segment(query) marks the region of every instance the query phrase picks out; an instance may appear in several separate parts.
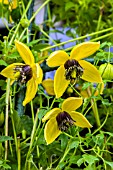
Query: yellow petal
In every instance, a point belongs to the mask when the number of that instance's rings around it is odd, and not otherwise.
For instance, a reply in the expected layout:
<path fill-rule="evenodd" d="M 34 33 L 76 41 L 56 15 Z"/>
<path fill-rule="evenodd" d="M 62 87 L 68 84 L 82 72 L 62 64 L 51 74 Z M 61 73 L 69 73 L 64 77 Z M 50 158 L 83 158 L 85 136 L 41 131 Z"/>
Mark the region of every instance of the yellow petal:
<path fill-rule="evenodd" d="M 30 65 L 30 66 L 34 64 L 34 57 L 32 53 L 28 47 L 24 44 L 16 40 L 15 39 L 15 44 L 18 51 L 23 60 L 26 64 Z"/>
<path fill-rule="evenodd" d="M 57 116 L 61 111 L 61 109 L 57 108 L 55 108 L 53 109 L 48 112 L 47 113 L 42 119 L 42 123 L 43 122 L 49 119 Z"/>
<path fill-rule="evenodd" d="M 26 94 L 25 98 L 23 102 L 23 106 L 24 106 L 28 103 L 35 97 L 38 87 L 38 85 L 35 79 L 32 77 L 27 83 L 27 87 Z"/>
<path fill-rule="evenodd" d="M 90 63 L 84 60 L 80 60 L 79 63 L 83 68 L 84 69 L 83 74 L 81 78 L 84 80 L 88 81 L 89 82 L 97 83 L 101 83 L 102 81 L 101 75 L 100 74 L 96 67 Z"/>
<path fill-rule="evenodd" d="M 14 68 L 19 65 L 25 65 L 21 63 L 14 63 L 12 64 L 11 64 L 1 71 L 0 74 L 4 76 L 5 77 L 13 79 L 15 79 L 14 75 L 15 71 L 14 73 Z"/>
<path fill-rule="evenodd" d="M 37 69 L 39 73 L 39 77 L 37 78 L 37 82 L 39 85 L 42 81 L 43 77 L 43 72 L 39 64 L 35 64 L 37 65 Z"/>
<path fill-rule="evenodd" d="M 52 143 L 61 133 L 61 132 L 58 127 L 57 123 L 56 118 L 53 118 L 51 119 L 46 123 L 44 131 L 44 136 L 47 143 L 48 144 Z"/>
<path fill-rule="evenodd" d="M 47 65 L 50 67 L 54 67 L 62 65 L 69 59 L 69 57 L 67 53 L 65 51 L 59 50 L 60 51 L 56 51 L 52 53 L 51 53 L 47 60 Z"/>
<path fill-rule="evenodd" d="M 91 128 L 92 126 L 89 122 L 81 113 L 73 111 L 72 111 L 69 113 L 72 118 L 75 122 L 75 125 L 83 128 Z"/>
<path fill-rule="evenodd" d="M 54 79 L 54 90 L 56 97 L 57 98 L 61 97 L 65 91 L 68 86 L 70 81 L 67 81 L 65 78 L 65 69 L 63 65 L 59 67 L 56 71 Z"/>
<path fill-rule="evenodd" d="M 73 48 L 70 54 L 70 56 L 72 59 L 79 60 L 87 57 L 91 55 L 96 52 L 99 48 L 100 46 L 100 42 L 86 42 L 82 43 L 78 45 Z"/>
<path fill-rule="evenodd" d="M 11 5 L 12 9 L 18 8 L 17 7 L 17 0 L 12 0 Z"/>
<path fill-rule="evenodd" d="M 4 2 L 2 3 L 6 4 L 9 4 L 9 0 L 0 0 L 0 3 Z"/>
<path fill-rule="evenodd" d="M 102 95 L 103 93 L 104 87 L 104 83 L 103 82 L 99 84 L 98 89 L 98 93 Z"/>
<path fill-rule="evenodd" d="M 39 64 L 38 63 L 34 63 L 36 64 L 32 65 L 33 78 L 37 80 L 37 83 L 40 84 L 42 82 L 43 74 L 42 70 Z"/>
<path fill-rule="evenodd" d="M 14 9 L 17 7 L 17 0 L 12 0 L 11 2 L 8 0 L 0 0 L 0 4 L 2 1 L 4 4 L 8 4 L 11 5 L 11 8 Z"/>
<path fill-rule="evenodd" d="M 54 81 L 53 80 L 49 78 L 50 79 L 47 79 L 43 80 L 42 84 L 46 91 L 49 95 L 55 95 L 54 90 Z"/>
<path fill-rule="evenodd" d="M 74 97 L 70 97 L 65 100 L 64 101 L 62 105 L 62 110 L 68 112 L 73 111 L 80 107 L 81 106 L 83 101 L 82 102 L 82 98 Z"/>

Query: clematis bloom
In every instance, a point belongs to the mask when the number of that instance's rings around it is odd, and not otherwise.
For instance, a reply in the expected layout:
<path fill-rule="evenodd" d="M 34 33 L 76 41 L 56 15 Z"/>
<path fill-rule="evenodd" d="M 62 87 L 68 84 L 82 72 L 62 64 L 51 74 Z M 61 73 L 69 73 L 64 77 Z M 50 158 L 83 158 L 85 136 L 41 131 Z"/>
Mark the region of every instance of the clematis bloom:
<path fill-rule="evenodd" d="M 82 99 L 83 98 L 73 97 L 69 97 L 63 101 L 61 109 L 59 108 L 54 108 L 47 113 L 43 118 L 42 120 L 43 122 L 47 120 L 48 120 L 45 126 L 44 132 L 44 136 L 47 143 L 48 144 L 52 143 L 62 132 L 67 130 L 69 126 L 74 125 L 84 128 L 91 128 L 92 126 L 86 118 L 80 113 L 75 111 L 75 110 L 81 106 L 83 102 Z"/>
<path fill-rule="evenodd" d="M 91 55 L 99 49 L 100 45 L 100 43 L 98 42 L 84 42 L 74 47 L 71 52 L 69 56 L 65 51 L 61 50 L 56 51 L 50 54 L 49 58 L 47 60 L 47 65 L 50 67 L 55 67 L 60 66 L 56 71 L 54 79 L 54 91 L 57 99 L 58 98 L 62 96 L 69 84 L 70 83 L 75 83 L 76 79 L 80 77 L 81 78 L 89 82 L 96 83 L 101 83 L 102 81 L 102 79 L 99 72 L 95 66 L 88 62 L 84 60 L 81 60 Z"/>
<path fill-rule="evenodd" d="M 18 80 L 21 84 L 26 83 L 27 83 L 26 95 L 24 100 L 23 102 L 23 106 L 24 106 L 28 103 L 34 98 L 38 88 L 38 84 L 40 84 L 42 82 L 43 74 L 42 70 L 39 65 L 38 63 L 35 63 L 33 54 L 32 53 L 28 47 L 24 44 L 16 40 L 15 39 L 15 43 L 17 50 L 25 63 L 26 64 L 20 63 L 15 63 L 11 64 L 1 71 L 0 74 L 6 77 L 11 79 L 13 81 Z"/>

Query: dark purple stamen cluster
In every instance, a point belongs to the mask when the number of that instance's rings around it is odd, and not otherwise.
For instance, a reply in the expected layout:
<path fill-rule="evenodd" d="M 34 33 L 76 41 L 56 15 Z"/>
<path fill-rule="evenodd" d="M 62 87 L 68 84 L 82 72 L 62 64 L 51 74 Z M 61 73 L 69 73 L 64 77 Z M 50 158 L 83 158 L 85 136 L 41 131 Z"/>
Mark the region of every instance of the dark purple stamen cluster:
<path fill-rule="evenodd" d="M 59 113 L 56 118 L 59 129 L 59 130 L 64 131 L 68 131 L 66 130 L 70 127 L 68 126 L 72 126 L 74 123 L 74 121 L 68 113 L 64 111 L 64 112 Z"/>
<path fill-rule="evenodd" d="M 74 80 L 72 79 L 76 80 L 75 79 L 72 75 L 72 73 L 75 69 L 76 73 L 76 78 L 80 78 L 78 77 L 82 76 L 84 70 L 83 69 L 80 65 L 77 60 L 71 59 L 72 60 L 67 60 L 64 65 L 65 69 L 65 76 L 67 80 Z"/>
<path fill-rule="evenodd" d="M 29 65 L 25 65 L 21 66 L 23 65 L 19 65 L 15 67 L 14 71 L 17 72 L 19 71 L 20 73 L 20 78 L 19 76 L 18 81 L 21 81 L 19 82 L 23 84 L 24 83 L 25 83 L 31 79 L 32 75 L 32 70 L 30 66 Z"/>

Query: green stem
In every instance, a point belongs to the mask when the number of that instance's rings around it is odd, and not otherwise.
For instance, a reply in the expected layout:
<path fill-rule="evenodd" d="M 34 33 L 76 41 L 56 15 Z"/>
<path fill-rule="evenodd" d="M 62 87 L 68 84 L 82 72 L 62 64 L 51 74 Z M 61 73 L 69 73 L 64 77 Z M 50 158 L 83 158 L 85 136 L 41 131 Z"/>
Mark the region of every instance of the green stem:
<path fill-rule="evenodd" d="M 20 137 L 18 137 L 17 140 L 17 152 L 18 164 L 18 170 L 21 170 L 21 160 L 20 147 Z"/>
<path fill-rule="evenodd" d="M 47 8 L 48 18 L 49 22 L 52 22 L 51 12 L 50 8 L 50 4 L 47 4 Z"/>
<path fill-rule="evenodd" d="M 10 106 L 11 118 L 13 130 L 14 135 L 14 139 L 16 148 L 16 153 L 17 151 L 17 137 L 15 125 L 14 121 L 13 117 L 14 118 L 13 114 L 14 114 L 13 110 L 14 106 L 12 105 L 11 96 L 10 97 Z"/>
<path fill-rule="evenodd" d="M 39 12 L 50 0 L 46 0 L 37 10 L 34 14 L 29 21 L 31 23 L 35 17 Z"/>
<path fill-rule="evenodd" d="M 100 158 L 101 158 L 104 164 L 104 170 L 106 170 L 106 165 L 105 161 L 103 157 L 102 158 L 100 154 L 99 154 L 94 150 L 93 150 L 96 155 Z"/>
<path fill-rule="evenodd" d="M 95 130 L 92 134 L 93 137 L 95 133 L 96 134 L 105 124 L 107 120 L 109 113 L 108 111 L 106 117 L 104 121 L 99 128 Z"/>
<path fill-rule="evenodd" d="M 6 95 L 6 111 L 5 124 L 5 136 L 8 136 L 8 122 L 9 108 L 9 102 L 10 88 L 10 80 L 8 77 L 7 82 Z M 5 160 L 7 160 L 8 152 L 8 141 L 5 141 Z"/>
<path fill-rule="evenodd" d="M 100 14 L 98 20 L 96 31 L 96 32 L 99 31 L 102 18 L 102 14 Z M 98 37 L 98 34 L 96 34 L 96 37 Z"/>
<path fill-rule="evenodd" d="M 98 113 L 97 104 L 95 99 L 91 99 L 92 111 L 93 109 L 94 116 L 96 120 L 97 125 L 99 128 L 101 124 L 100 121 L 99 114 Z M 89 87 L 87 91 L 89 96 L 90 98 L 92 94 L 91 93 L 90 88 Z"/>
<path fill-rule="evenodd" d="M 32 119 L 34 125 L 34 113 L 33 106 L 33 102 L 31 100 L 30 105 L 31 103 L 31 107 Z"/>
<path fill-rule="evenodd" d="M 97 41 L 103 39 L 112 35 L 113 33 L 113 32 L 106 34 L 102 36 L 101 36 L 90 40 L 93 41 Z"/>
<path fill-rule="evenodd" d="M 113 35 L 113 32 L 111 32 L 109 33 L 96 38 L 90 40 L 91 42 L 98 41 L 105 38 L 110 36 Z M 74 47 L 68 47 L 70 48 L 66 48 L 65 51 L 69 51 Z M 82 39 L 84 39 L 83 37 Z M 51 48 L 53 48 L 52 46 Z M 67 41 L 67 43 L 68 43 L 68 42 Z M 43 49 L 42 48 L 42 50 L 43 50 Z"/>
<path fill-rule="evenodd" d="M 18 39 L 18 40 L 22 40 L 20 39 L 24 36 L 27 29 L 28 28 L 25 28 Z M 27 35 L 27 37 L 28 37 L 28 36 Z"/>
<path fill-rule="evenodd" d="M 38 115 L 38 111 L 37 110 L 36 117 L 35 118 L 33 127 L 31 135 L 31 139 L 30 144 L 26 158 L 25 166 L 25 170 L 28 170 L 27 166 L 28 168 L 28 162 L 32 149 L 35 137 L 36 128 L 37 128 Z"/>
<path fill-rule="evenodd" d="M 67 146 L 63 156 L 55 169 L 55 170 L 59 170 L 60 168 L 59 169 L 59 164 L 61 164 L 65 159 L 65 158 L 69 152 L 70 150 L 68 146 L 67 144 Z"/>
<path fill-rule="evenodd" d="M 51 104 L 50 109 L 51 110 L 56 99 L 57 98 L 54 98 Z"/>
<path fill-rule="evenodd" d="M 108 60 L 108 64 L 110 61 L 110 47 L 109 45 L 109 49 Z"/>
<path fill-rule="evenodd" d="M 55 44 L 58 44 L 45 32 L 39 25 L 39 28 L 40 32 L 41 32 L 49 39 Z"/>
<path fill-rule="evenodd" d="M 88 37 L 94 36 L 94 35 L 103 33 L 113 30 L 113 27 L 106 29 L 96 32 L 86 35 L 73 39 L 63 42 L 60 43 L 56 45 L 51 46 L 41 49 L 41 51 L 50 50 L 48 49 L 54 48 L 59 46 L 64 45 L 70 42 L 73 42 L 79 40 L 84 39 Z M 109 36 L 111 34 L 110 32 Z M 106 36 L 105 34 L 104 37 Z M 112 34 L 113 34 L 113 33 L 112 32 Z M 99 37 L 98 36 L 98 38 L 99 38 Z"/>
<path fill-rule="evenodd" d="M 62 133 L 64 134 L 70 138 L 74 138 L 74 137 L 65 132 Z"/>
<path fill-rule="evenodd" d="M 102 149 L 104 152 L 105 148 L 105 146 L 106 148 L 109 140 L 110 140 L 111 136 L 107 137 L 109 138 L 104 142 Z M 101 155 L 102 158 L 103 156 L 103 152 L 102 151 L 100 155 Z"/>
<path fill-rule="evenodd" d="M 71 83 L 70 82 L 70 86 L 74 91 L 74 92 L 78 94 L 78 96 L 82 97 L 82 95 L 75 89 Z"/>

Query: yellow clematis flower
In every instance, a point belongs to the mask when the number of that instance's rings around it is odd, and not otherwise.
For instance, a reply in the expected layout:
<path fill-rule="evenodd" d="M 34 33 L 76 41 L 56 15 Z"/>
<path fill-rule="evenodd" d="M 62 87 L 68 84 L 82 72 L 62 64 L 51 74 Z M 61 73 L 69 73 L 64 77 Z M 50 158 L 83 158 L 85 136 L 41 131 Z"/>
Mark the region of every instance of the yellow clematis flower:
<path fill-rule="evenodd" d="M 89 122 L 81 113 L 74 111 L 75 110 L 81 106 L 83 102 L 82 99 L 83 98 L 73 97 L 69 97 L 63 101 L 61 109 L 59 108 L 55 108 L 51 110 L 44 116 L 42 120 L 43 122 L 47 120 L 49 120 L 48 121 L 45 126 L 44 132 L 44 136 L 47 143 L 48 144 L 52 143 L 62 132 L 67 130 L 69 126 L 74 125 L 84 128 L 91 128 L 92 126 Z"/>
<path fill-rule="evenodd" d="M 101 83 L 102 81 L 102 79 L 99 72 L 95 66 L 94 66 L 90 63 L 84 60 L 81 60 L 91 55 L 99 49 L 100 45 L 100 43 L 98 42 L 84 42 L 74 47 L 71 52 L 69 56 L 65 51 L 61 50 L 56 51 L 50 54 L 49 58 L 47 60 L 47 64 L 49 67 L 53 67 L 60 66 L 56 71 L 54 79 L 54 89 L 56 97 L 57 98 L 61 97 L 63 93 L 64 93 L 70 82 L 73 83 L 75 83 L 76 79 L 80 77 L 81 78 L 89 82 L 97 83 Z"/>
<path fill-rule="evenodd" d="M 34 98 L 38 88 L 38 84 L 40 84 L 42 82 L 43 74 L 42 70 L 39 65 L 38 63 L 35 63 L 33 54 L 32 53 L 28 47 L 24 44 L 16 40 L 15 39 L 15 44 L 18 51 L 20 55 L 25 63 L 26 64 L 20 63 L 15 63 L 11 64 L 4 69 L 2 70 L 0 74 L 4 76 L 13 80 L 13 81 L 18 80 L 21 84 L 26 83 L 27 83 L 27 87 L 26 94 L 25 98 L 23 102 L 23 106 L 24 106 Z"/>

